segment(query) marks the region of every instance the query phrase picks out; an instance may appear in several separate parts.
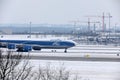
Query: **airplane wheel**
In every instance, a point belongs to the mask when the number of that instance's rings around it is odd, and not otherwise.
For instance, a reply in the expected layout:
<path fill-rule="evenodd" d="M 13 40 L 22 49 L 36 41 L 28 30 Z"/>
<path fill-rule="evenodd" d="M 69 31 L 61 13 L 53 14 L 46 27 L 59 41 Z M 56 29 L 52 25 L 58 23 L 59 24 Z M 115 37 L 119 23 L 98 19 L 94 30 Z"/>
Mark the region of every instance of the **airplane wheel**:
<path fill-rule="evenodd" d="M 119 54 L 116 55 L 119 56 Z"/>
<path fill-rule="evenodd" d="M 66 48 L 64 52 L 67 53 L 67 52 Z"/>
<path fill-rule="evenodd" d="M 51 52 L 56 52 L 56 50 L 52 50 Z"/>
<path fill-rule="evenodd" d="M 51 52 L 54 52 L 52 49 Z"/>

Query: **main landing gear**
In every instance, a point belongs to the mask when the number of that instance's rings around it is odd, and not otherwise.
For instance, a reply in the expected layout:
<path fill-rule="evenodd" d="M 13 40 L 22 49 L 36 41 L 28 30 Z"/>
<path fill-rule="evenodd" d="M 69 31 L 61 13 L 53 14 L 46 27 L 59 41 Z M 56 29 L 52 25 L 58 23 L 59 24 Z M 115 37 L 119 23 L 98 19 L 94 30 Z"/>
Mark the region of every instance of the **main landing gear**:
<path fill-rule="evenodd" d="M 64 53 L 67 53 L 67 49 L 65 49 Z"/>
<path fill-rule="evenodd" d="M 119 56 L 119 54 L 116 55 Z"/>
<path fill-rule="evenodd" d="M 67 49 L 66 50 L 65 48 L 64 53 L 67 53 Z M 51 52 L 56 52 L 56 50 L 51 50 Z"/>
<path fill-rule="evenodd" d="M 51 50 L 51 52 L 56 52 L 56 50 Z"/>

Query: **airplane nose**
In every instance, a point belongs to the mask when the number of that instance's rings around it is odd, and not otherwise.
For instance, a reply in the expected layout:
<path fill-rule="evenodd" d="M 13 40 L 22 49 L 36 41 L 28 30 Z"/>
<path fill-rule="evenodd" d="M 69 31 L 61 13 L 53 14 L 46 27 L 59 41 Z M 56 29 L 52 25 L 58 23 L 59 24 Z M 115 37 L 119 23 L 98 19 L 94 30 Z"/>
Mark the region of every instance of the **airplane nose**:
<path fill-rule="evenodd" d="M 77 44 L 73 43 L 71 44 L 74 46 Z"/>
<path fill-rule="evenodd" d="M 74 47 L 76 45 L 75 42 L 71 41 L 68 41 L 64 43 L 64 45 L 70 47 Z"/>
<path fill-rule="evenodd" d="M 70 41 L 71 47 L 75 46 L 75 43 L 71 42 Z"/>

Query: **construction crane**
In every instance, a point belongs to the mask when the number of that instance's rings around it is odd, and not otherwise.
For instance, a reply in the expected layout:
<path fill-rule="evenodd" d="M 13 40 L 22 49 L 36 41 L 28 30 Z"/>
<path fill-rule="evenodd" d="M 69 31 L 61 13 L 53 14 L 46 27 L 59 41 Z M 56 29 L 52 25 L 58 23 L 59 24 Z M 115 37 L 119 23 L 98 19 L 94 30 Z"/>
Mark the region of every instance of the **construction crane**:
<path fill-rule="evenodd" d="M 73 20 L 75 21 L 71 21 L 69 22 L 73 23 L 74 28 L 74 32 L 75 34 L 75 30 L 77 23 L 80 21 L 78 20 Z"/>
<path fill-rule="evenodd" d="M 101 23 L 98 21 L 93 21 L 95 22 L 91 21 L 90 22 L 90 18 L 88 18 L 88 21 L 83 21 L 75 20 L 77 21 L 72 21 L 70 22 L 74 23 L 74 31 L 75 33 L 75 28 L 78 22 L 79 23 L 87 23 L 88 25 L 88 32 L 91 32 L 91 27 L 90 29 L 91 23 L 94 23 L 94 27 L 95 27 L 95 23 Z M 95 29 L 94 28 L 94 30 L 95 30 Z"/>
<path fill-rule="evenodd" d="M 89 22 L 94 24 L 94 32 L 96 29 L 96 23 L 100 24 L 100 22 L 98 21 L 94 21 L 96 22 Z"/>
<path fill-rule="evenodd" d="M 90 21 L 90 18 L 88 18 L 88 21 L 78 21 L 76 22 L 83 23 L 87 23 L 88 25 L 88 32 L 92 31 L 91 30 L 90 25 L 91 27 L 91 23 L 95 23 L 93 24 L 97 23 L 101 23 L 98 21 L 94 21 L 96 22 Z"/>
<path fill-rule="evenodd" d="M 88 17 L 95 17 L 102 18 L 102 29 L 104 33 L 105 29 L 105 18 L 109 18 L 109 30 L 110 28 L 110 20 L 112 17 L 109 12 L 108 16 L 105 16 L 104 12 L 102 16 L 85 16 Z"/>

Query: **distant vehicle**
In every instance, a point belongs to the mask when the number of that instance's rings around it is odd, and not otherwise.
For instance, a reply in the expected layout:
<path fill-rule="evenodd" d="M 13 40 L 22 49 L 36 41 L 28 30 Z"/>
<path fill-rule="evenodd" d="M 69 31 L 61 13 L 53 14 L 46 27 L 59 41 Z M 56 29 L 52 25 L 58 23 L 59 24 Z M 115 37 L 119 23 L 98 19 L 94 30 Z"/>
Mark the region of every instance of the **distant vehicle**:
<path fill-rule="evenodd" d="M 66 53 L 68 48 L 75 46 L 75 43 L 72 41 L 66 40 L 62 41 L 64 40 L 55 39 L 57 40 L 37 40 L 39 39 L 35 40 L 33 40 L 29 39 L 31 40 L 27 39 L 23 40 L 11 39 L 0 39 L 0 47 L 3 48 L 14 49 L 18 49 L 15 51 L 20 52 L 28 52 L 34 50 L 49 49 L 65 49 L 64 53 L 65 52 Z"/>

